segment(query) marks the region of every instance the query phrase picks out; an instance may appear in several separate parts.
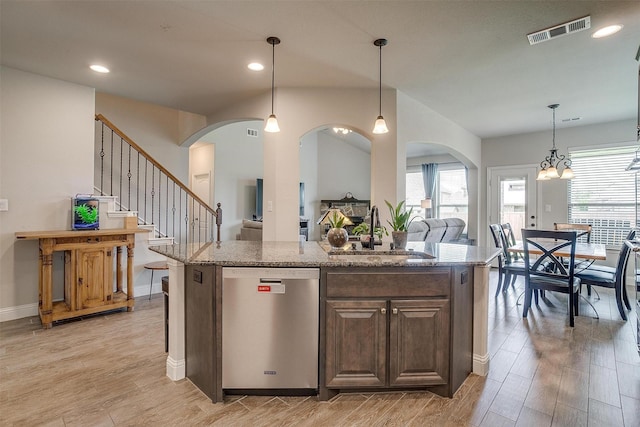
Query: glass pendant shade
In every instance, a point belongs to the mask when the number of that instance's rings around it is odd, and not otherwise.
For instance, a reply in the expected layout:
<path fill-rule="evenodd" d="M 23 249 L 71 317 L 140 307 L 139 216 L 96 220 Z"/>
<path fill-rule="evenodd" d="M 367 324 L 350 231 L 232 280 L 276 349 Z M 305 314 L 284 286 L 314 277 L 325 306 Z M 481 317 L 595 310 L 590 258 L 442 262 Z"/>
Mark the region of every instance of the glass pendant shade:
<path fill-rule="evenodd" d="M 542 180 L 548 180 L 551 178 L 548 178 L 546 173 L 546 169 L 541 169 L 536 179 L 537 180 L 541 181 Z"/>
<path fill-rule="evenodd" d="M 559 178 L 564 179 L 570 179 L 574 178 L 574 174 L 572 169 L 570 167 L 566 167 L 563 171 L 561 177 Z"/>
<path fill-rule="evenodd" d="M 280 130 L 276 116 L 272 113 L 268 118 L 266 124 L 265 129 L 264 127 L 265 132 L 276 133 L 276 132 L 280 132 Z"/>
<path fill-rule="evenodd" d="M 549 178 L 559 178 L 559 175 L 557 170 L 554 166 L 550 166 L 547 170 L 546 173 L 546 177 Z"/>
<path fill-rule="evenodd" d="M 373 132 L 375 134 L 381 134 L 388 133 L 388 129 L 385 121 L 383 117 L 384 116 L 378 116 L 375 122 Z"/>

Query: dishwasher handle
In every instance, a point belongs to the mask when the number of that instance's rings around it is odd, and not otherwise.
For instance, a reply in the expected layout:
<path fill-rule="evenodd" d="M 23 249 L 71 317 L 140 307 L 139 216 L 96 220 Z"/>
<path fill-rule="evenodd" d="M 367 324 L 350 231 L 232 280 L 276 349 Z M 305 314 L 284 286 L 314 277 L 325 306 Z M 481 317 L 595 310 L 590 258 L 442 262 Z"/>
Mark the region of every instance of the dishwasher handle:
<path fill-rule="evenodd" d="M 278 284 L 282 283 L 282 279 L 261 278 L 260 278 L 260 283 L 277 284 Z"/>

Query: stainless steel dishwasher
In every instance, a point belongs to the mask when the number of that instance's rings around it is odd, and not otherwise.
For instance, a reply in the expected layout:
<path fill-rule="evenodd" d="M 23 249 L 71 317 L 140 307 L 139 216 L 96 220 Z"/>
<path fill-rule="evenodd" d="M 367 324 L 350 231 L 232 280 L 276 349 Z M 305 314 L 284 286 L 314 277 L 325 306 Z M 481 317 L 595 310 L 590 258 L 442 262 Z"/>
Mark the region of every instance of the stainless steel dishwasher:
<path fill-rule="evenodd" d="M 222 308 L 222 388 L 228 390 L 287 390 L 318 389 L 319 293 L 319 268 L 279 268 L 225 267 L 223 271 Z"/>

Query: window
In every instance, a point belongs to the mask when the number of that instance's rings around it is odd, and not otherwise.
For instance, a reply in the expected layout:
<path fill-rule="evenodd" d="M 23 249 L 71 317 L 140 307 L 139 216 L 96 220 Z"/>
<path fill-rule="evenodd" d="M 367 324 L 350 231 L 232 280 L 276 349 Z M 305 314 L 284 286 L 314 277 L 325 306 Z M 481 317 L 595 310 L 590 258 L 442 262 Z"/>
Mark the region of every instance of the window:
<path fill-rule="evenodd" d="M 619 246 L 634 225 L 636 192 L 634 174 L 624 170 L 634 157 L 635 150 L 633 146 L 569 151 L 575 178 L 568 182 L 568 223 L 584 223 L 593 225 L 591 237 L 592 243 L 603 243 L 609 246 Z"/>
<path fill-rule="evenodd" d="M 436 185 L 437 201 L 436 205 L 437 213 L 436 218 L 460 218 L 464 220 L 466 225 L 468 222 L 468 196 L 466 180 L 466 172 L 464 168 L 439 170 Z"/>
<path fill-rule="evenodd" d="M 435 199 L 433 205 L 436 211 L 431 214 L 431 217 L 442 218 L 461 218 L 468 224 L 468 197 L 465 168 L 457 164 L 455 165 L 440 165 L 436 178 Z M 421 207 L 421 201 L 425 195 L 423 178 L 420 169 L 407 170 L 406 179 L 406 201 L 407 207 L 413 207 L 413 211 L 419 216 L 425 216 L 426 212 Z"/>

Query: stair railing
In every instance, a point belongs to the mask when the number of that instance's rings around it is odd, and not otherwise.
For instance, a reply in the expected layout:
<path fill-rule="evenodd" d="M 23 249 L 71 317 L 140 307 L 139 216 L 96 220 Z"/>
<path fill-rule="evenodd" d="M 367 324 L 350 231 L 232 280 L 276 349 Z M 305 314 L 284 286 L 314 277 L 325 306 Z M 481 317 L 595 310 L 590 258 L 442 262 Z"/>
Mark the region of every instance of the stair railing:
<path fill-rule="evenodd" d="M 96 154 L 95 185 L 102 195 L 116 196 L 118 209 L 122 211 L 137 211 L 138 224 L 153 225 L 158 237 L 173 237 L 174 243 L 191 244 L 201 244 L 214 241 L 214 228 L 217 232 L 217 242 L 220 242 L 220 229 L 222 222 L 222 212 L 220 202 L 215 210 L 206 203 L 137 144 L 102 115 L 98 113 L 95 117 L 96 123 Z"/>

